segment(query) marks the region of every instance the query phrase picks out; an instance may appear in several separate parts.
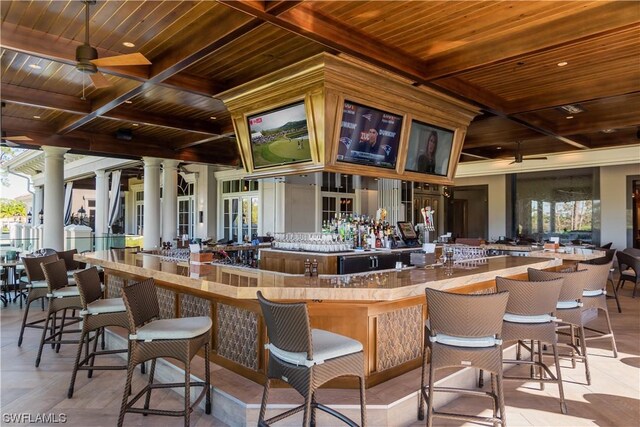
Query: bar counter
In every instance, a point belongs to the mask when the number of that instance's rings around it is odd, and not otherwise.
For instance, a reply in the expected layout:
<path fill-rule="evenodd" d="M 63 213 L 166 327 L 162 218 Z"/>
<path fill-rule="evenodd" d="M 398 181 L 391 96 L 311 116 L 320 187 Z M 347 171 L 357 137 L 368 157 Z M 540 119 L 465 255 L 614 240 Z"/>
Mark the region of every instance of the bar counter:
<path fill-rule="evenodd" d="M 312 327 L 330 330 L 359 340 L 364 345 L 367 388 L 420 366 L 423 341 L 423 325 L 427 315 L 424 289 L 428 287 L 462 293 L 484 293 L 494 289 L 496 275 L 525 279 L 527 268 L 549 269 L 562 265 L 561 259 L 501 256 L 459 263 L 453 268 L 412 268 L 346 275 L 323 275 L 311 277 L 237 267 L 191 263 L 166 259 L 161 256 L 120 250 L 113 250 L 77 255 L 76 260 L 104 267 L 107 297 L 120 297 L 122 286 L 149 277 L 155 278 L 162 317 L 211 316 L 213 321 L 211 361 L 258 382 L 262 383 L 268 354 L 264 348 L 266 332 L 260 308 L 256 300 L 256 293 L 259 289 L 268 299 L 307 301 Z M 340 379 L 328 385 L 332 387 L 358 387 L 351 379 Z"/>

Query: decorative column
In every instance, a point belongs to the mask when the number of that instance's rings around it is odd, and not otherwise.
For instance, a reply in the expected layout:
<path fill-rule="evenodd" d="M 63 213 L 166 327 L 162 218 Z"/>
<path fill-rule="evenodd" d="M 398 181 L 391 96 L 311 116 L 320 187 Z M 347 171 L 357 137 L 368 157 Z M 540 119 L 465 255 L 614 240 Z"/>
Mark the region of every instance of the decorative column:
<path fill-rule="evenodd" d="M 108 222 L 109 200 L 109 172 L 102 170 L 95 170 L 95 192 L 96 190 L 95 225 L 96 250 L 105 250 L 109 248 L 105 238 L 108 233 L 107 220 Z"/>
<path fill-rule="evenodd" d="M 162 242 L 171 242 L 177 235 L 177 168 L 180 161 L 174 160 L 163 160 L 162 165 L 163 169 L 162 182 L 163 193 L 162 198 Z"/>
<path fill-rule="evenodd" d="M 143 245 L 144 249 L 153 249 L 159 247 L 160 243 L 160 222 L 159 218 L 160 210 L 160 170 L 161 160 L 156 158 L 147 157 L 143 157 L 144 167 L 144 187 L 143 236 Z"/>
<path fill-rule="evenodd" d="M 62 251 L 64 247 L 64 154 L 69 150 L 66 148 L 46 146 L 42 146 L 45 156 L 44 174 L 46 186 L 44 193 L 44 220 L 43 247 Z"/>

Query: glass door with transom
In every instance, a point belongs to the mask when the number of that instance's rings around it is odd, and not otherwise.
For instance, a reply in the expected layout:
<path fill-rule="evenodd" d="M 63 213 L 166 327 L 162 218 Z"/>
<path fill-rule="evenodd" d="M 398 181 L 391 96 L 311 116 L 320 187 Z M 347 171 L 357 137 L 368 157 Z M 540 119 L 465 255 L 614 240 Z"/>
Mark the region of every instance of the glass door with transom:
<path fill-rule="evenodd" d="M 231 197 L 223 199 L 223 213 L 224 239 L 236 242 L 244 242 L 251 241 L 253 236 L 258 234 L 259 210 L 259 198 L 256 196 L 243 196 L 241 197 Z"/>

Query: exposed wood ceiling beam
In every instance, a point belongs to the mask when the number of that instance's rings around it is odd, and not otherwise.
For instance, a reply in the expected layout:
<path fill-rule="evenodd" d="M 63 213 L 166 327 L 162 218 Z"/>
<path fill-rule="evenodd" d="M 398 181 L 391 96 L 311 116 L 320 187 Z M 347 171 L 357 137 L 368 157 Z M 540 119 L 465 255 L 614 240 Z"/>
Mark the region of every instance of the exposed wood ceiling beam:
<path fill-rule="evenodd" d="M 616 31 L 638 25 L 638 6 L 636 2 L 604 2 L 595 8 L 588 8 L 557 19 L 547 19 L 534 26 L 524 26 L 508 34 L 499 34 L 481 41 L 449 50 L 441 54 L 435 55 L 426 62 L 423 70 L 430 80 L 453 76 L 479 67 L 515 59 L 521 56 L 556 48 L 569 46 Z M 497 51 L 496 44 L 498 39 L 504 40 L 505 36 L 514 42 L 510 43 L 500 43 L 501 48 Z"/>
<path fill-rule="evenodd" d="M 340 52 L 348 54 L 367 62 L 372 63 L 420 83 L 424 82 L 424 70 L 420 63 L 392 46 L 388 46 L 361 33 L 347 29 L 326 17 L 316 13 L 302 3 L 278 15 L 273 14 L 270 10 L 266 10 L 264 2 L 229 0 L 217 0 L 221 3 L 306 38 Z"/>
<path fill-rule="evenodd" d="M 141 123 L 174 129 L 183 130 L 210 135 L 218 135 L 222 132 L 218 125 L 202 120 L 194 119 L 184 120 L 180 118 L 153 113 L 149 113 L 126 106 L 122 105 L 117 108 L 110 111 L 103 116 L 104 118 L 120 120 L 135 123 Z"/>
<path fill-rule="evenodd" d="M 126 158 L 148 156 L 193 162 L 234 165 L 237 163 L 237 153 L 234 145 L 215 150 L 191 147 L 178 151 L 173 150 L 170 145 L 172 141 L 165 141 L 135 136 L 134 140 L 129 142 L 121 141 L 110 135 L 98 134 L 89 132 L 75 131 L 65 135 L 56 135 L 48 124 L 39 121 L 8 117 L 3 117 L 2 128 L 10 135 L 22 135 L 30 137 L 32 141 L 20 142 L 23 147 L 38 148 L 44 145 L 52 146 L 67 147 L 78 153 L 95 155 L 100 154 L 122 156 Z"/>
<path fill-rule="evenodd" d="M 76 66 L 75 51 L 76 47 L 82 43 L 71 39 L 67 39 L 2 21 L 1 30 L 0 46 L 7 49 L 65 64 L 72 66 Z M 223 91 L 227 87 L 222 84 L 211 80 L 185 73 L 180 73 L 157 83 L 163 86 L 207 96 Z M 124 67 L 100 67 L 100 71 L 107 74 L 135 80 L 143 83 L 149 80 L 150 66 L 128 66 Z M 97 48 L 100 58 L 119 55 L 121 53 Z"/>
<path fill-rule="evenodd" d="M 2 83 L 0 87 L 0 93 L 2 100 L 9 102 L 40 108 L 53 109 L 79 114 L 86 114 L 91 112 L 91 102 L 74 96 L 66 95 L 35 89 L 28 88 L 10 84 Z"/>
<path fill-rule="evenodd" d="M 192 27 L 181 36 L 185 39 L 181 49 L 171 49 L 164 55 L 158 58 L 154 58 L 149 78 L 146 82 L 116 95 L 108 94 L 97 105 L 92 112 L 79 119 L 70 120 L 58 129 L 57 133 L 64 134 L 80 128 L 97 117 L 103 115 L 115 108 L 126 100 L 142 93 L 155 84 L 159 84 L 174 76 L 195 63 L 209 56 L 236 39 L 262 24 L 260 20 L 253 19 L 249 20 L 237 18 L 238 14 L 229 13 L 229 19 L 221 20 L 219 25 L 213 29 L 209 28 L 206 22 L 197 27 Z"/>

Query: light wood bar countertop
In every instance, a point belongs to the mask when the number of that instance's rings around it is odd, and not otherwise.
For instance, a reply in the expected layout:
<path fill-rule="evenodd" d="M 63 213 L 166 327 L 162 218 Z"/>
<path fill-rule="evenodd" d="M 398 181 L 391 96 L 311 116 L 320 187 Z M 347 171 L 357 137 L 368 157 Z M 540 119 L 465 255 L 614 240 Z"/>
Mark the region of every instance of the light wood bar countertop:
<path fill-rule="evenodd" d="M 392 301 L 423 295 L 426 287 L 447 290 L 492 280 L 497 276 L 511 276 L 526 273 L 527 268 L 547 269 L 561 265 L 562 261 L 557 258 L 549 258 L 500 256 L 458 263 L 451 270 L 442 267 L 428 268 L 412 268 L 345 275 L 321 275 L 315 278 L 232 266 L 214 265 L 194 265 L 185 261 L 165 260 L 161 256 L 120 250 L 112 250 L 76 255 L 77 260 L 116 271 L 144 277 L 150 277 L 176 287 L 179 291 L 202 295 L 211 294 L 237 299 L 255 299 L 257 290 L 261 290 L 267 298 L 282 300 L 321 300 L 361 302 L 372 301 Z"/>

